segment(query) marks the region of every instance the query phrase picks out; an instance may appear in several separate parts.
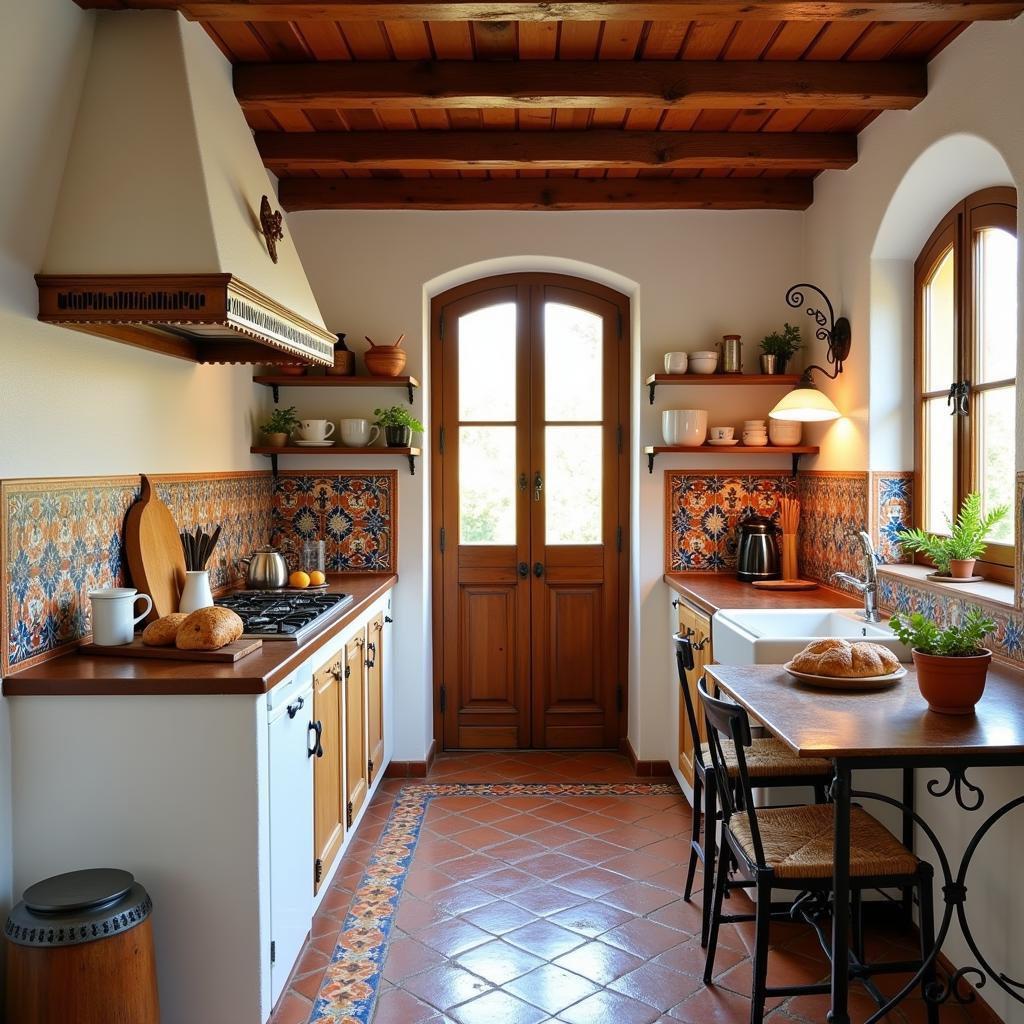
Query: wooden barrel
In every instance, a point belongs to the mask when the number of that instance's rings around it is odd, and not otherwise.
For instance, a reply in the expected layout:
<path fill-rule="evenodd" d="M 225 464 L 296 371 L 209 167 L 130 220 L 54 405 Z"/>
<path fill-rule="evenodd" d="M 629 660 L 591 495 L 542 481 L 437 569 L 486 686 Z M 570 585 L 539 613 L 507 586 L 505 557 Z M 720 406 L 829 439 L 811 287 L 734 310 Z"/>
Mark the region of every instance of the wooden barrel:
<path fill-rule="evenodd" d="M 28 888 L 6 924 L 6 1020 L 13 1024 L 160 1024 L 156 969 L 150 916 L 153 905 L 144 888 L 128 872 L 100 869 L 59 875 Z"/>

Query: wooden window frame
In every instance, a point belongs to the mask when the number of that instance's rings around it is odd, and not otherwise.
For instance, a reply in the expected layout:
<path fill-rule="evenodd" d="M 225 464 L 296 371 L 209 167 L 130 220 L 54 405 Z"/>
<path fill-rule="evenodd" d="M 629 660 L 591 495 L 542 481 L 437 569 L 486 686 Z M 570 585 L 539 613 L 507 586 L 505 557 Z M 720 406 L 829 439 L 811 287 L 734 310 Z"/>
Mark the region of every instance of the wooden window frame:
<path fill-rule="evenodd" d="M 926 399 L 940 397 L 941 393 L 924 391 L 925 354 L 924 349 L 924 287 L 938 264 L 952 245 L 954 256 L 954 370 L 956 380 L 972 380 L 968 417 L 956 417 L 953 454 L 954 472 L 953 508 L 958 508 L 964 496 L 978 486 L 977 437 L 975 428 L 979 395 L 1007 382 L 992 382 L 979 386 L 974 383 L 977 352 L 976 261 L 975 237 L 979 231 L 992 227 L 1002 228 L 1017 236 L 1017 192 L 1011 187 L 993 187 L 972 194 L 952 208 L 936 227 L 921 251 L 914 268 L 915 316 L 914 368 L 915 382 L 914 414 L 915 424 L 914 524 L 923 527 L 926 471 L 924 448 Z M 1024 538 L 1016 537 L 1013 544 L 990 544 L 977 563 L 975 572 L 993 581 L 1012 583 L 1014 576 L 1015 545 L 1023 542 Z M 919 554 L 914 561 L 929 562 Z M 1019 388 L 1019 368 L 1015 381 Z"/>

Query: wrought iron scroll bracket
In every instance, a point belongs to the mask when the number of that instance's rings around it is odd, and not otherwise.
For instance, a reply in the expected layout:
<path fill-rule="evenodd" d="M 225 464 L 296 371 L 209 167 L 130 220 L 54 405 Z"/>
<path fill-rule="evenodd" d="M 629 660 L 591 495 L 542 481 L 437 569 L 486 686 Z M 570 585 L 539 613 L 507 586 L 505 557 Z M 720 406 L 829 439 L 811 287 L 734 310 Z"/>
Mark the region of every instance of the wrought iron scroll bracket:
<path fill-rule="evenodd" d="M 267 195 L 262 195 L 259 217 L 260 230 L 265 239 L 270 257 L 275 264 L 278 262 L 277 243 L 284 239 L 283 226 L 283 213 L 273 210 Z"/>
<path fill-rule="evenodd" d="M 954 792 L 956 802 L 964 811 L 974 811 L 980 809 L 985 799 L 983 791 L 967 779 L 965 767 L 955 765 L 945 769 L 949 775 L 944 785 L 940 779 L 932 779 L 927 784 L 927 791 L 936 798 L 940 798 Z M 965 795 L 965 791 L 970 794 L 970 800 Z"/>
<path fill-rule="evenodd" d="M 788 288 L 785 299 L 787 304 L 794 309 L 805 307 L 806 314 L 814 321 L 816 338 L 827 344 L 827 363 L 835 368 L 830 371 L 816 364 L 807 367 L 804 372 L 806 376 L 811 369 L 817 369 L 831 379 L 835 379 L 843 370 L 843 364 L 849 355 L 852 339 L 851 325 L 846 317 L 836 318 L 833 306 L 827 295 L 817 286 L 807 283 L 801 283 Z M 807 302 L 804 294 L 805 290 L 813 291 L 821 297 L 824 309 L 819 305 L 813 305 Z"/>

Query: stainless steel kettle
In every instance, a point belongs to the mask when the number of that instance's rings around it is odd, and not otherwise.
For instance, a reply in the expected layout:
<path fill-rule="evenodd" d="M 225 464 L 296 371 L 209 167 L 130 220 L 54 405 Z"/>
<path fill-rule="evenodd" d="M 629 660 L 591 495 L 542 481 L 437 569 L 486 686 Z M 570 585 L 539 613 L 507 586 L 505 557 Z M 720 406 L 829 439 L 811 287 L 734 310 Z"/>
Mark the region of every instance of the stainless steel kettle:
<path fill-rule="evenodd" d="M 780 528 L 769 518 L 754 515 L 750 516 L 738 524 L 737 565 L 737 579 L 748 582 L 780 578 L 779 555 L 776 537 Z"/>
<path fill-rule="evenodd" d="M 287 558 L 288 553 L 283 553 L 272 547 L 259 548 L 251 555 L 239 560 L 239 564 L 246 569 L 246 588 L 251 589 L 274 589 L 286 586 L 289 576 L 289 569 Z"/>

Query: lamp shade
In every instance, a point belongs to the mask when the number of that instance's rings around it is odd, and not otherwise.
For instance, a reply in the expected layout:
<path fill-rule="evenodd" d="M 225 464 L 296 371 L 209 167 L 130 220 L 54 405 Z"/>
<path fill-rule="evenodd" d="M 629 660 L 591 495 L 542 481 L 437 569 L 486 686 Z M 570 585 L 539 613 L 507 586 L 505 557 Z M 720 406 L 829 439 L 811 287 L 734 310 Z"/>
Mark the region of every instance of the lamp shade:
<path fill-rule="evenodd" d="M 840 418 L 841 414 L 832 401 L 810 381 L 801 381 L 794 389 L 781 399 L 769 413 L 769 418 L 805 422 L 819 422 L 830 421 Z"/>

